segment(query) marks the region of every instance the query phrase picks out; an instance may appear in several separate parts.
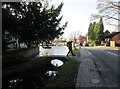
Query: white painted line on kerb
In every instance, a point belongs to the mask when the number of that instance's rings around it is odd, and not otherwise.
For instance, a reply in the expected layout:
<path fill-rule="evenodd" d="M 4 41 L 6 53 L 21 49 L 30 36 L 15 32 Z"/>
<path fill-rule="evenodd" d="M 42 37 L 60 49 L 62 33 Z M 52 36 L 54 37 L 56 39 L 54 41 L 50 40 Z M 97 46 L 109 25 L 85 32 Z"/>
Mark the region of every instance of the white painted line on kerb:
<path fill-rule="evenodd" d="M 118 56 L 118 55 L 111 52 L 107 52 L 110 54 L 115 55 L 113 56 Z"/>

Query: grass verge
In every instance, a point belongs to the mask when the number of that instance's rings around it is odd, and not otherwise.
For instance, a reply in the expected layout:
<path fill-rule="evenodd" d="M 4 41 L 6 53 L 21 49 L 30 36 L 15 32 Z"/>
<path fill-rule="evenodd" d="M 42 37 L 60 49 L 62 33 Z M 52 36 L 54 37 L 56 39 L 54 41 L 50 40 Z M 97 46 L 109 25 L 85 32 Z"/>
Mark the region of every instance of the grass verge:
<path fill-rule="evenodd" d="M 55 77 L 51 77 L 48 84 L 42 89 L 57 88 L 55 89 L 59 88 L 63 88 L 67 89 L 65 88 L 74 89 L 75 87 L 76 82 L 77 74 L 79 67 L 80 62 L 75 60 L 71 60 L 67 62 L 58 70 L 58 75 Z"/>
<path fill-rule="evenodd" d="M 41 76 L 40 74 L 41 74 L 47 71 L 50 66 L 50 70 L 52 66 L 50 61 L 54 59 L 58 57 L 48 57 L 37 59 L 35 57 L 31 57 L 29 58 L 28 58 L 26 62 L 25 62 L 18 64 L 15 63 L 14 66 L 8 67 L 3 71 L 4 77 L 4 79 L 11 78 L 11 76 L 17 75 L 18 74 L 24 76 L 25 80 L 29 81 L 29 83 L 27 82 L 26 86 L 29 85 L 34 86 L 36 83 L 37 82 L 39 86 L 40 80 L 38 79 L 42 77 Z M 54 77 L 54 76 L 49 79 L 48 82 L 47 84 L 46 82 L 44 89 L 51 88 L 49 89 L 53 88 L 57 88 L 55 89 L 61 88 L 65 88 L 65 89 L 69 88 L 70 89 L 74 89 L 75 87 L 77 75 L 78 70 L 80 62 L 71 58 L 72 59 L 68 60 L 65 58 L 59 57 L 61 58 L 57 58 L 63 61 L 64 63 L 64 65 L 60 68 L 58 68 L 58 75 Z M 74 51 L 76 52 L 76 57 L 79 54 L 79 50 Z M 31 81 L 31 79 L 33 80 L 35 81 Z M 37 78 L 35 77 L 38 76 Z M 41 88 L 41 85 L 40 86 Z"/>

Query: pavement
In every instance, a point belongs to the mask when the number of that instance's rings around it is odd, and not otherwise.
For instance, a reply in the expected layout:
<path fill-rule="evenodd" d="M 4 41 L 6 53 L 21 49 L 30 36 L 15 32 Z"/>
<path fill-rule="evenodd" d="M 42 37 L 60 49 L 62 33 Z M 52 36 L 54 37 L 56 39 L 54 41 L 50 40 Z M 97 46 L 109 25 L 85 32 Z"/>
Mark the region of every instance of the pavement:
<path fill-rule="evenodd" d="M 110 49 L 115 50 L 120 50 L 120 47 L 114 47 L 106 46 L 104 47 Z"/>
<path fill-rule="evenodd" d="M 95 48 L 99 49 L 97 48 L 102 49 L 115 50 L 120 50 L 120 47 L 116 47 L 106 46 L 92 46 L 90 47 L 84 47 L 86 48 L 90 48 L 97 49 Z M 82 48 L 84 48 L 83 46 Z"/>
<path fill-rule="evenodd" d="M 91 58 L 88 51 L 84 49 L 80 49 L 80 53 L 81 55 L 80 59 L 81 63 L 79 67 L 77 79 L 76 84 L 76 88 L 74 89 L 79 89 L 81 87 L 102 87 L 103 83 L 98 70 L 97 69 L 97 68 L 92 58 L 92 56 Z"/>

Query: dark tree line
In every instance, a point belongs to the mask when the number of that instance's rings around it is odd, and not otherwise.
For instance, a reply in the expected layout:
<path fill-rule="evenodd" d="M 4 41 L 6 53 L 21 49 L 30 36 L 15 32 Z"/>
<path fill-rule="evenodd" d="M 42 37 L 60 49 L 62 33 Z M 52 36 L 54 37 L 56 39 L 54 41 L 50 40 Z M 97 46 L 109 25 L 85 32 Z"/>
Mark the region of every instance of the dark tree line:
<path fill-rule="evenodd" d="M 88 37 L 89 41 L 94 41 L 95 43 L 95 44 L 99 45 L 102 40 L 103 42 L 105 38 L 104 35 L 104 26 L 102 18 L 100 18 L 99 22 L 94 22 L 89 24 L 88 33 Z"/>
<path fill-rule="evenodd" d="M 63 31 L 66 27 L 67 25 L 67 21 L 63 26 L 60 26 L 60 21 L 61 21 L 63 16 L 60 16 L 60 13 L 63 6 L 63 3 L 62 3 L 57 7 L 53 6 L 49 8 L 47 4 L 43 6 L 41 2 L 28 2 L 30 3 L 22 2 L 8 2 L 10 3 L 3 2 L 2 5 L 2 19 L 3 37 L 3 48 L 5 48 L 5 47 L 10 41 L 8 42 L 9 39 L 7 38 L 10 38 L 11 41 L 14 38 L 17 42 L 18 43 L 22 42 L 26 43 L 26 45 L 30 48 L 32 43 L 39 44 L 37 43 L 47 44 L 55 38 L 63 34 Z M 9 37 L 7 37 L 8 35 Z"/>

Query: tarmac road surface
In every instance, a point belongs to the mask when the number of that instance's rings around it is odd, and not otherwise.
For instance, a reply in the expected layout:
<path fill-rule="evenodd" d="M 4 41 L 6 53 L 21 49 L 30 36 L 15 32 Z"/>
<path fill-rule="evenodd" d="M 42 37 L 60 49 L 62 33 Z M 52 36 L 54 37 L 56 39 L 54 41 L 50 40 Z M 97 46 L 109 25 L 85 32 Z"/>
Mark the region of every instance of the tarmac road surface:
<path fill-rule="evenodd" d="M 98 48 L 100 47 L 95 48 L 91 47 L 93 48 L 88 47 L 87 48 L 83 48 L 83 49 L 87 49 L 89 54 L 93 59 L 93 60 L 97 66 L 99 71 L 100 71 L 100 74 L 103 80 L 104 84 L 103 86 L 106 87 L 118 87 L 119 84 L 120 86 L 119 76 L 120 76 L 118 72 L 118 69 L 120 69 L 118 65 L 120 58 L 119 59 L 120 55 L 120 50 L 116 50 L 103 48 Z"/>

